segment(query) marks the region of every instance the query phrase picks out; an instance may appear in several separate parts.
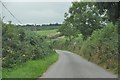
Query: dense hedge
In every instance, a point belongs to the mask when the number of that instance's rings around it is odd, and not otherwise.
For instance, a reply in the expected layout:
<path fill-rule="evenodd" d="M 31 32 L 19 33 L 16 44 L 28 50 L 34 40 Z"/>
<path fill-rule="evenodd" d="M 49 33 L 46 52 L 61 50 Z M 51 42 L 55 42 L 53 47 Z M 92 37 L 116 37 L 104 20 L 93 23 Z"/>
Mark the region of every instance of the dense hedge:
<path fill-rule="evenodd" d="M 80 51 L 80 54 L 89 60 L 94 62 L 108 69 L 110 69 L 117 73 L 118 67 L 118 37 L 117 26 L 115 26 L 112 24 L 108 24 L 107 26 L 102 29 L 92 32 L 94 33 L 90 36 L 92 37 L 89 37 L 87 41 L 85 41 Z"/>
<path fill-rule="evenodd" d="M 34 59 L 32 60 L 42 58 L 50 54 L 51 53 L 55 53 L 52 49 L 52 48 L 47 42 L 45 38 L 40 36 L 41 35 L 34 34 L 29 31 L 27 31 L 21 28 L 19 28 L 12 24 L 3 24 L 2 31 L 2 61 L 3 59 L 2 63 L 2 67 L 5 68 L 11 68 L 15 66 L 16 65 L 20 65 L 20 64 L 25 62 L 31 59 Z"/>
<path fill-rule="evenodd" d="M 95 30 L 90 37 L 86 40 L 84 40 L 82 36 L 80 36 L 71 40 L 71 41 L 66 40 L 65 38 L 60 40 L 53 41 L 53 44 L 55 48 L 60 49 L 68 50 L 76 53 L 84 57 L 90 61 L 91 61 L 104 67 L 105 68 L 109 69 L 114 72 L 117 73 L 118 71 L 118 43 L 119 43 L 118 40 L 118 26 L 115 26 L 111 23 L 108 24 L 108 25 L 101 29 Z"/>

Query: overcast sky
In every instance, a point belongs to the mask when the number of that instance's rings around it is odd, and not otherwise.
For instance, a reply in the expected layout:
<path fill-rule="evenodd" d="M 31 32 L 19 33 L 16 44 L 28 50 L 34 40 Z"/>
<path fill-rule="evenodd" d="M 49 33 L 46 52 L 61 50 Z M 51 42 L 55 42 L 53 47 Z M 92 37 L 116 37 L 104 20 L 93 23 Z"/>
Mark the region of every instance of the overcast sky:
<path fill-rule="evenodd" d="M 36 24 L 49 23 L 56 23 L 54 22 L 62 23 L 64 19 L 64 13 L 69 10 L 69 8 L 71 4 L 71 2 L 4 2 L 5 6 L 20 20 L 23 24 L 32 23 Z M 3 6 L 2 11 L 4 17 L 5 15 L 4 21 L 6 22 L 11 20 L 14 23 L 18 23 L 9 13 Z"/>

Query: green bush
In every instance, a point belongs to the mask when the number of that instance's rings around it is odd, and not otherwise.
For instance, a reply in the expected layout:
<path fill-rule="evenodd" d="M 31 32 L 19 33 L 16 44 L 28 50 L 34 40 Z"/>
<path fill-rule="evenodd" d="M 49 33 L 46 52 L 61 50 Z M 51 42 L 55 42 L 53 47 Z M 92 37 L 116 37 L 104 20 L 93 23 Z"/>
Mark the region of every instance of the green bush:
<path fill-rule="evenodd" d="M 100 29 L 96 31 L 93 32 L 91 36 L 91 37 L 88 38 L 87 41 L 85 41 L 80 51 L 81 56 L 82 55 L 89 60 L 94 62 L 108 69 L 110 69 L 114 71 L 115 72 L 117 72 L 118 66 L 118 37 L 117 26 L 115 26 L 111 23 L 110 23 L 102 29 Z"/>
<path fill-rule="evenodd" d="M 44 37 L 41 37 L 40 35 L 32 33 L 33 32 L 27 31 L 25 30 L 12 24 L 3 24 L 2 33 L 2 61 L 3 59 L 2 63 L 2 67 L 5 68 L 11 68 L 17 65 L 21 65 L 20 64 L 25 62 L 31 59 L 33 60 L 45 57 L 46 56 L 51 53 L 55 53 L 54 52 L 51 47 L 47 42 Z"/>

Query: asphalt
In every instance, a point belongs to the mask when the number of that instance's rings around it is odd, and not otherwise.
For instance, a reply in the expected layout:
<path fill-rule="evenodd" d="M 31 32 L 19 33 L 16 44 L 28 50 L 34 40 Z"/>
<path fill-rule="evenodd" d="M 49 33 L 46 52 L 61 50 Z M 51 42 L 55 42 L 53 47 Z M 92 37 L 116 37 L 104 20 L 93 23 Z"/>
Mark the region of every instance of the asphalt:
<path fill-rule="evenodd" d="M 57 62 L 50 66 L 50 68 L 45 72 L 41 78 L 117 78 L 117 75 L 115 75 L 110 72 L 109 72 L 101 67 L 97 65 L 86 60 L 80 56 L 75 54 L 76 53 L 68 52 L 69 51 L 56 50 L 56 51 L 59 55 L 59 60 Z"/>

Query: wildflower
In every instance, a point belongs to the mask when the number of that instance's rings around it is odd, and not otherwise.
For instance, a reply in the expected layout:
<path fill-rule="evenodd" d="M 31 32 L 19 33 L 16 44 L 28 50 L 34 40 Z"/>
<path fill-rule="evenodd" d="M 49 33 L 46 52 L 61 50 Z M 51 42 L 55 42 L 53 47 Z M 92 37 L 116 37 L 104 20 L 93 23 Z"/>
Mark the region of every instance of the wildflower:
<path fill-rule="evenodd" d="M 25 57 L 25 53 L 24 55 L 21 56 Z"/>

